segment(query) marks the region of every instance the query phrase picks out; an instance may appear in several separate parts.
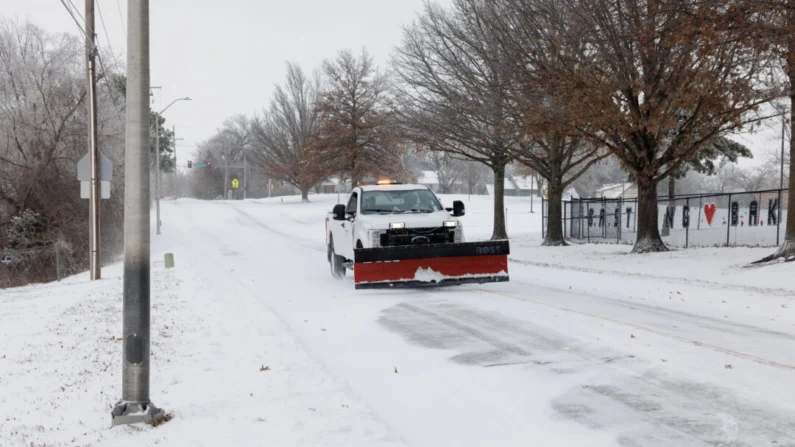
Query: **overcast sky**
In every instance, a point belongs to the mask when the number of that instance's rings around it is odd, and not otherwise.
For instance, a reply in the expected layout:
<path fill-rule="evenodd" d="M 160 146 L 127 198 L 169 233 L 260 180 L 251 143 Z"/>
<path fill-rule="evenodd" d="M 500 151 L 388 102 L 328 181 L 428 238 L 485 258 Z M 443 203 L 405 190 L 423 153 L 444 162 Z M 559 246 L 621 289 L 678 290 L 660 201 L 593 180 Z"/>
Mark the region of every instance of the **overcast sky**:
<path fill-rule="evenodd" d="M 163 87 L 156 94 L 153 109 L 160 110 L 176 98 L 190 96 L 194 101 L 176 103 L 164 114 L 168 126 L 176 125 L 177 137 L 185 140 L 178 142 L 179 163 L 183 166 L 196 144 L 212 135 L 225 118 L 240 113 L 250 115 L 261 110 L 268 103 L 274 84 L 283 81 L 286 60 L 297 62 L 308 72 L 318 67 L 323 59 L 334 57 L 340 49 L 351 48 L 357 53 L 365 46 L 375 58 L 380 68 L 385 67 L 392 48 L 400 42 L 402 25 L 409 24 L 423 7 L 423 0 L 215 0 L 150 0 L 151 85 Z M 49 31 L 80 33 L 60 0 L 1 0 L 0 16 L 22 21 L 27 20 Z M 96 0 L 107 30 L 107 35 L 97 14 L 96 26 L 100 46 L 106 51 L 109 43 L 122 62 L 126 61 L 127 0 Z M 85 0 L 72 0 L 82 14 L 85 8 Z"/>
<path fill-rule="evenodd" d="M 422 8 L 423 0 L 150 0 L 151 84 L 163 88 L 157 91 L 153 109 L 160 110 L 176 98 L 190 96 L 194 101 L 174 104 L 165 114 L 168 126 L 176 125 L 177 137 L 185 140 L 178 143 L 179 164 L 183 166 L 197 144 L 212 135 L 225 118 L 240 113 L 248 115 L 260 111 L 268 103 L 274 84 L 283 81 L 286 60 L 297 62 L 308 72 L 318 67 L 323 59 L 334 57 L 339 49 L 350 48 L 357 52 L 366 46 L 382 69 L 386 66 L 391 49 L 401 41 L 401 26 L 409 24 Z M 60 0 L 2 0 L 1 16 L 18 20 L 28 20 L 50 31 L 80 33 Z M 97 14 L 96 23 L 100 46 L 107 50 L 108 42 L 123 63 L 126 56 L 126 0 L 96 0 L 107 30 L 107 35 Z M 761 134 L 733 136 L 753 149 L 759 161 L 765 148 L 780 147 L 780 125 Z M 71 0 L 83 14 L 85 0 Z M 449 4 L 450 0 L 437 0 L 442 4 Z"/>

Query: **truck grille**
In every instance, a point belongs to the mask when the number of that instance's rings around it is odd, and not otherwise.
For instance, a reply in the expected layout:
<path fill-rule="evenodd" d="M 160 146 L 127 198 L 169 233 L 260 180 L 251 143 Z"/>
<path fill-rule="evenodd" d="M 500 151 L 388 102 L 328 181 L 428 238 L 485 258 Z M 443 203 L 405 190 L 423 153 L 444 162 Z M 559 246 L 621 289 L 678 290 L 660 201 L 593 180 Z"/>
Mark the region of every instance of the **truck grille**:
<path fill-rule="evenodd" d="M 425 244 L 452 243 L 455 241 L 455 230 L 442 227 L 429 227 L 427 228 L 415 228 L 393 229 L 387 230 L 381 237 L 381 247 L 390 246 L 419 245 Z"/>

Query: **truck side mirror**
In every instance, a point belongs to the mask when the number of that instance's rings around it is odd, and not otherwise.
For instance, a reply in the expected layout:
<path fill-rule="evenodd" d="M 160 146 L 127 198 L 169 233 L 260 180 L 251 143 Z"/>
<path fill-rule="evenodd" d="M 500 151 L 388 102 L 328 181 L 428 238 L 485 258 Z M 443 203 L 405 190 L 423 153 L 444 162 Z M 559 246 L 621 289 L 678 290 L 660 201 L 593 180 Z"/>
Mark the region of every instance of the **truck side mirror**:
<path fill-rule="evenodd" d="M 465 214 L 465 210 L 464 203 L 461 201 L 454 201 L 453 204 L 453 216 L 457 217 L 464 216 Z"/>
<path fill-rule="evenodd" d="M 334 220 L 345 220 L 345 205 L 341 204 L 338 204 L 333 207 L 333 211 L 332 212 Z"/>

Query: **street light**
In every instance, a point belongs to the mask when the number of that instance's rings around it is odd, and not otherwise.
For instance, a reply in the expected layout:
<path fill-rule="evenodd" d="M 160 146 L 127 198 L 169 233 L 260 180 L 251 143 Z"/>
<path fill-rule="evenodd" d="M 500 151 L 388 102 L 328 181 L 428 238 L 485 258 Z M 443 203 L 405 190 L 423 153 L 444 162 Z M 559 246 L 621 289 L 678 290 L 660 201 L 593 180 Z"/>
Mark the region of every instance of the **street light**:
<path fill-rule="evenodd" d="M 155 125 L 156 147 L 156 201 L 156 220 L 157 218 L 156 232 L 157 236 L 161 234 L 160 230 L 161 226 L 160 211 L 160 160 L 159 137 L 159 119 L 165 111 L 175 103 L 179 101 L 191 101 L 193 98 L 187 97 L 175 99 L 157 114 Z"/>

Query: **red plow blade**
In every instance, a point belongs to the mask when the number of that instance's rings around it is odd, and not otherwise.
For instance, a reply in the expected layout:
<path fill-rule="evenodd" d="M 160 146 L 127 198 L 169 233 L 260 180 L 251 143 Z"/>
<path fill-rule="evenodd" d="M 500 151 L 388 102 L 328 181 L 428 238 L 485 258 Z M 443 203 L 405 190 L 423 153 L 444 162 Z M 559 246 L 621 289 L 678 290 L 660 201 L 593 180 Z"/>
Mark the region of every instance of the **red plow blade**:
<path fill-rule="evenodd" d="M 508 271 L 509 244 L 507 240 L 443 244 L 416 245 L 360 249 L 354 249 L 354 280 L 356 289 L 373 288 L 414 287 L 478 283 L 504 282 L 509 280 Z"/>

